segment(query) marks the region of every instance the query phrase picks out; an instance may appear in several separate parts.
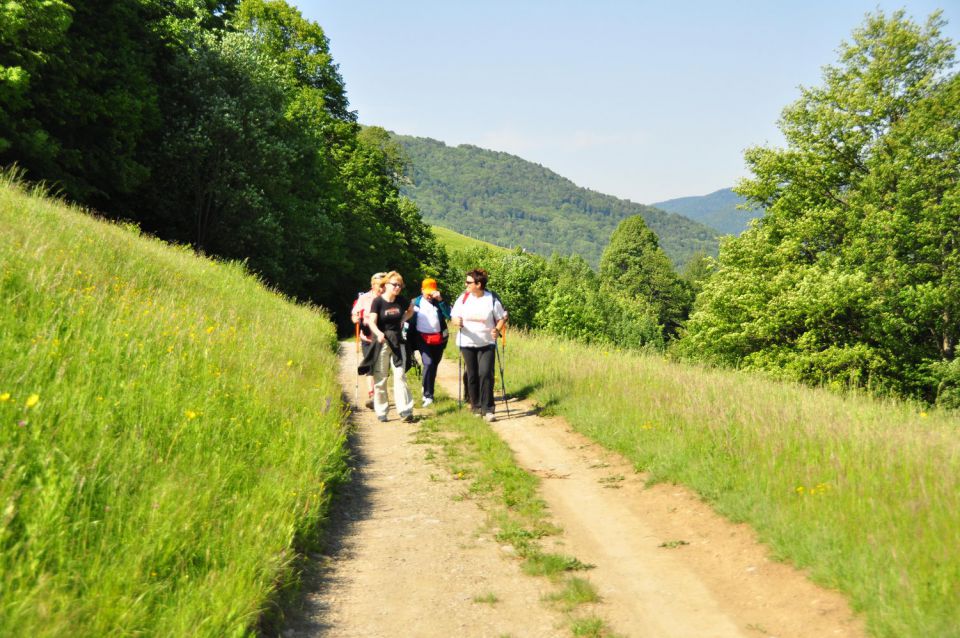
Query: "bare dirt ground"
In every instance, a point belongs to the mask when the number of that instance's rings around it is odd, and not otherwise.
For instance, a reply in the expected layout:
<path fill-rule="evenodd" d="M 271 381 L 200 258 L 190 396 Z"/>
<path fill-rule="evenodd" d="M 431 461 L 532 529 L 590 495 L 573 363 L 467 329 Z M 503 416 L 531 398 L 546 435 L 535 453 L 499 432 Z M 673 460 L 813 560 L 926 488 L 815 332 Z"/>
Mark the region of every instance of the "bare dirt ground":
<path fill-rule="evenodd" d="M 538 417 L 529 403 L 511 400 L 509 418 L 500 402 L 494 430 L 510 445 L 520 466 L 541 477 L 541 493 L 563 533 L 557 540 L 564 552 L 596 566 L 587 575 L 604 601 L 593 610 L 619 635 L 640 638 L 778 638 L 865 637 L 864 625 L 840 594 L 813 585 L 799 570 L 771 560 L 748 526 L 733 524 L 717 515 L 686 488 L 669 485 L 645 486 L 643 475 L 635 473 L 629 463 L 574 432 L 562 419 Z M 486 517 L 473 501 L 458 499 L 465 486 L 426 458 L 429 449 L 412 441 L 417 425 L 401 423 L 394 411 L 388 423 L 378 423 L 372 411 L 361 409 L 354 414 L 355 478 L 334 507 L 329 555 L 317 557 L 316 572 L 308 576 L 304 607 L 283 632 L 284 637 L 463 636 L 570 636 L 570 630 L 560 612 L 541 602 L 542 595 L 553 590 L 545 579 L 522 575 L 518 559 L 481 531 Z M 341 348 L 341 379 L 348 397 L 353 397 L 355 378 L 352 344 Z M 445 361 L 438 383 L 456 397 L 456 367 Z M 474 602 L 490 593 L 497 603 Z"/>

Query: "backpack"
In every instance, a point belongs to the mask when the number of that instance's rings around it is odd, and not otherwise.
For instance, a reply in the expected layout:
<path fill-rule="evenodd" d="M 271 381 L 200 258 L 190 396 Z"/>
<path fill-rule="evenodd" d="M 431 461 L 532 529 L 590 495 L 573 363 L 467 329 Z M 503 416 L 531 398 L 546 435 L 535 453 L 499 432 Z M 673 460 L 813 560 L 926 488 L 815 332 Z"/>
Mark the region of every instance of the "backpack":
<path fill-rule="evenodd" d="M 499 302 L 506 312 L 506 308 L 501 299 L 497 293 L 491 290 L 485 289 L 485 292 L 490 292 L 494 300 L 494 304 Z M 461 303 L 465 303 L 470 293 L 469 291 L 463 293 L 461 297 Z"/>
<path fill-rule="evenodd" d="M 370 338 L 372 335 L 372 331 L 366 323 L 366 317 L 364 312 L 362 309 L 359 314 L 360 315 L 358 324 L 360 331 L 365 337 Z M 351 315 L 359 302 L 360 297 L 362 297 L 367 291 L 362 291 L 358 293 L 351 307 Z"/>

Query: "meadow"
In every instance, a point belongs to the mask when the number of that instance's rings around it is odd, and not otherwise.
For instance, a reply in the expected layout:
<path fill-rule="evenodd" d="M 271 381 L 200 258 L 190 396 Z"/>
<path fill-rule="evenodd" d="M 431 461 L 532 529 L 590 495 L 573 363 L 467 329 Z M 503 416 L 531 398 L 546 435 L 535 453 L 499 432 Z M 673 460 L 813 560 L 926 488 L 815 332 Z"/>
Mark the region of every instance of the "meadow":
<path fill-rule="evenodd" d="M 491 250 L 497 253 L 507 253 L 511 252 L 509 249 L 498 246 L 488 242 L 470 237 L 444 227 L 434 225 L 430 227 L 440 243 L 449 251 L 467 251 L 478 248 L 483 248 Z"/>
<path fill-rule="evenodd" d="M 294 581 L 296 553 L 314 542 L 334 485 L 346 476 L 343 408 L 336 379 L 336 331 L 323 312 L 286 301 L 236 265 L 199 258 L 192 251 L 140 236 L 135 228 L 106 223 L 27 190 L 8 174 L 0 179 L 0 298 L 6 310 L 0 317 L 0 635 L 61 636 L 251 636 L 276 606 L 278 592 Z"/>
<path fill-rule="evenodd" d="M 606 350 L 548 337 L 510 333 L 505 354 L 507 392 L 534 398 L 543 412 L 562 415 L 579 431 L 629 459 L 651 481 L 685 484 L 731 520 L 751 524 L 774 557 L 804 568 L 817 583 L 844 591 L 857 611 L 864 613 L 872 635 L 885 638 L 960 637 L 960 414 L 930 410 L 919 405 L 800 386 L 736 372 L 680 364 L 654 354 Z"/>

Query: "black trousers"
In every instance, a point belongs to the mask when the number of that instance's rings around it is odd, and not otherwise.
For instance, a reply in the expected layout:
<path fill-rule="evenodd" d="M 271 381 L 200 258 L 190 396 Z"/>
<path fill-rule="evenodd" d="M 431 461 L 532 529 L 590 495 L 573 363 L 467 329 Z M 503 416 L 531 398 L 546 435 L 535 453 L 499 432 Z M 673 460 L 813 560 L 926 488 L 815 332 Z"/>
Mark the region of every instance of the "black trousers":
<path fill-rule="evenodd" d="M 478 348 L 472 347 L 464 347 L 460 349 L 464 361 L 466 394 L 472 409 L 483 413 L 495 412 L 494 399 L 494 378 L 496 350 L 496 345 L 490 345 Z"/>

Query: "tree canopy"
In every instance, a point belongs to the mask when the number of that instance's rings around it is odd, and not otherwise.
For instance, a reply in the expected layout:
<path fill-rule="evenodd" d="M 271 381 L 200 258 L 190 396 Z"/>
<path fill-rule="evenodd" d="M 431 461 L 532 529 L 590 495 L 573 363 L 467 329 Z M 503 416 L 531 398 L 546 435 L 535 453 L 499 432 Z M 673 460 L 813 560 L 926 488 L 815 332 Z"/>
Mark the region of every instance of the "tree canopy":
<path fill-rule="evenodd" d="M 715 274 L 705 283 L 681 344 L 688 354 L 743 367 L 764 369 L 807 381 L 861 386 L 948 403 L 955 400 L 960 373 L 955 357 L 960 321 L 960 257 L 957 252 L 960 221 L 960 81 L 952 69 L 955 52 L 953 44 L 941 35 L 942 19 L 938 12 L 920 26 L 899 11 L 888 16 L 880 12 L 871 15 L 840 48 L 838 64 L 824 68 L 822 86 L 802 89 L 800 99 L 785 109 L 779 124 L 787 142 L 786 148 L 752 148 L 745 155 L 754 176 L 738 185 L 737 191 L 768 212 L 762 220 L 738 238 L 722 242 Z"/>
<path fill-rule="evenodd" d="M 634 216 L 622 221 L 614 232 L 602 256 L 600 264 L 600 279 L 608 294 L 622 297 L 625 303 L 633 303 L 649 309 L 669 334 L 675 333 L 688 312 L 690 303 L 689 292 L 673 269 L 666 255 L 660 248 L 657 237 L 640 216 Z"/>

